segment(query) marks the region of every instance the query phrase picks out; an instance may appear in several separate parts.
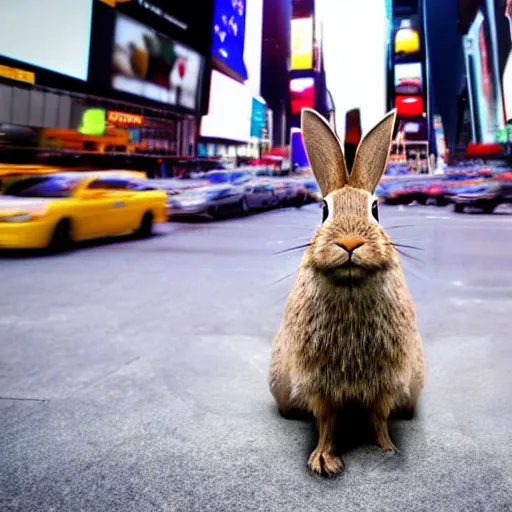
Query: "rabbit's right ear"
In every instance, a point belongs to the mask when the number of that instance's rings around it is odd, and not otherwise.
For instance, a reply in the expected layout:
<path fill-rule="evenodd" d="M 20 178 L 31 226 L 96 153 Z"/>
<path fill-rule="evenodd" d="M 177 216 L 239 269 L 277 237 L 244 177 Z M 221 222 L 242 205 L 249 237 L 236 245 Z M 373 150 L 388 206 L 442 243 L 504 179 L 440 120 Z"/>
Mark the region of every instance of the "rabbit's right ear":
<path fill-rule="evenodd" d="M 308 158 L 312 169 L 322 193 L 324 197 L 333 191 L 341 188 L 348 183 L 348 175 L 345 160 L 340 141 L 327 122 L 315 110 L 304 108 L 301 115 L 302 132 Z"/>

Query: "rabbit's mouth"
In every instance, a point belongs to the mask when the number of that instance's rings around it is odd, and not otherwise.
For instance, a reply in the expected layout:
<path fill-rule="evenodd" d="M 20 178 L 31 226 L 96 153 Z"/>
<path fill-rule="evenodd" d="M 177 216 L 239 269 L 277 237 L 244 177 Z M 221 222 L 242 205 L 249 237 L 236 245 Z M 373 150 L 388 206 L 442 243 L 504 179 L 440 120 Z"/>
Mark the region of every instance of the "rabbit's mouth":
<path fill-rule="evenodd" d="M 339 286 L 347 286 L 351 288 L 359 286 L 378 271 L 378 269 L 360 265 L 349 259 L 348 261 L 340 265 L 335 266 L 323 272 L 330 281 Z"/>
<path fill-rule="evenodd" d="M 353 261 L 348 261 L 343 264 L 330 269 L 326 273 L 327 277 L 336 284 L 346 286 L 352 286 L 360 284 L 367 276 L 368 274 L 367 270 L 357 265 Z"/>

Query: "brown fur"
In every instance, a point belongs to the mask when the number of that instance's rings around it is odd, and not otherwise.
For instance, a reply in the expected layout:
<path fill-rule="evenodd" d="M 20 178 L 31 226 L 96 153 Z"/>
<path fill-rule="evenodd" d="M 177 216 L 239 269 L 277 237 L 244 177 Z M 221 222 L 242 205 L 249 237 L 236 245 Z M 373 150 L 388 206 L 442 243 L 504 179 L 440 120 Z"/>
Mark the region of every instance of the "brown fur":
<path fill-rule="evenodd" d="M 281 412 L 286 416 L 296 409 L 314 413 L 319 429 L 319 442 L 309 461 L 309 466 L 314 472 L 332 475 L 342 470 L 343 463 L 334 451 L 334 417 L 345 405 L 355 402 L 369 409 L 377 444 L 387 451 L 396 451 L 388 435 L 387 421 L 391 412 L 402 409 L 413 410 L 424 383 L 425 374 L 422 344 L 416 321 L 415 311 L 396 250 L 381 225 L 369 218 L 369 202 L 373 200 L 367 186 L 373 179 L 364 180 L 360 174 L 357 183 L 366 185 L 359 188 L 345 186 L 329 193 L 331 210 L 328 221 L 318 229 L 303 257 L 295 284 L 287 302 L 281 327 L 274 340 L 270 370 L 270 388 Z M 377 144 L 370 133 L 362 144 Z M 348 251 L 352 251 L 352 268 L 345 267 L 350 257 Z M 323 151 L 337 151 L 336 146 L 331 145 Z M 307 144 L 308 153 L 319 150 Z M 371 154 L 370 147 L 363 147 L 363 153 Z M 383 130 L 374 130 L 381 140 Z M 322 173 L 311 162 L 315 174 Z M 383 121 L 392 132 L 388 118 Z M 385 167 L 387 156 L 385 151 L 384 161 L 379 164 Z M 302 128 L 308 133 L 307 121 Z M 360 160 L 358 166 L 364 165 L 364 160 Z"/>

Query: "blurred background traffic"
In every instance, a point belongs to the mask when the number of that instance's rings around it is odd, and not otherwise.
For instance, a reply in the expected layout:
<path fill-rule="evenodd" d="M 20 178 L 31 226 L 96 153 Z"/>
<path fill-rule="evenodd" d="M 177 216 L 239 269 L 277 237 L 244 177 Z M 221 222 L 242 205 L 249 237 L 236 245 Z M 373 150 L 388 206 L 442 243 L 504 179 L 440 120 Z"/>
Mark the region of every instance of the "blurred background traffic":
<path fill-rule="evenodd" d="M 28 221 L 51 230 L 43 237 L 49 245 L 61 221 L 69 223 L 69 238 L 82 238 L 73 231 L 73 216 L 81 209 L 103 204 L 102 216 L 117 215 L 132 203 L 118 200 L 119 194 L 136 194 L 140 203 L 151 188 L 165 192 L 165 212 L 170 220 L 191 216 L 211 219 L 283 207 L 298 207 L 321 200 L 314 178 L 309 171 L 300 129 L 300 112 L 304 107 L 317 109 L 336 129 L 350 163 L 362 135 L 392 107 L 399 113 L 388 170 L 377 191 L 380 201 L 392 204 L 434 204 L 463 212 L 476 208 L 489 213 L 512 199 L 511 182 L 512 103 L 511 4 L 502 0 L 415 1 L 411 0 L 375 1 L 365 14 L 351 2 L 329 2 L 325 0 L 221 0 L 180 2 L 113 0 L 49 0 L 45 2 L 3 2 L 0 12 L 0 181 L 0 246 L 21 246 L 41 231 Z M 96 194 L 78 193 L 75 177 L 51 175 L 63 173 L 111 172 L 130 171 L 146 184 L 135 187 L 120 179 L 103 185 L 89 181 Z M 74 200 L 49 221 L 46 213 L 70 186 Z M 143 206 L 137 210 L 139 225 L 162 217 L 159 213 Z M 120 230 L 132 231 L 133 222 Z"/>

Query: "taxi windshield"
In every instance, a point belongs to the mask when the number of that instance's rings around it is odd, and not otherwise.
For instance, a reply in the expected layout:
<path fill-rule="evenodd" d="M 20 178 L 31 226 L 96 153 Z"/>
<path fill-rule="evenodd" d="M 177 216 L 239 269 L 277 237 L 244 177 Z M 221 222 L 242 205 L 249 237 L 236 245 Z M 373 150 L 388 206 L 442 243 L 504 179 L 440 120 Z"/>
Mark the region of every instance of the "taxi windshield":
<path fill-rule="evenodd" d="M 44 198 L 64 198 L 71 197 L 80 180 L 57 175 L 53 176 L 32 177 L 18 181 L 10 185 L 5 191 L 5 195 L 17 197 Z"/>

